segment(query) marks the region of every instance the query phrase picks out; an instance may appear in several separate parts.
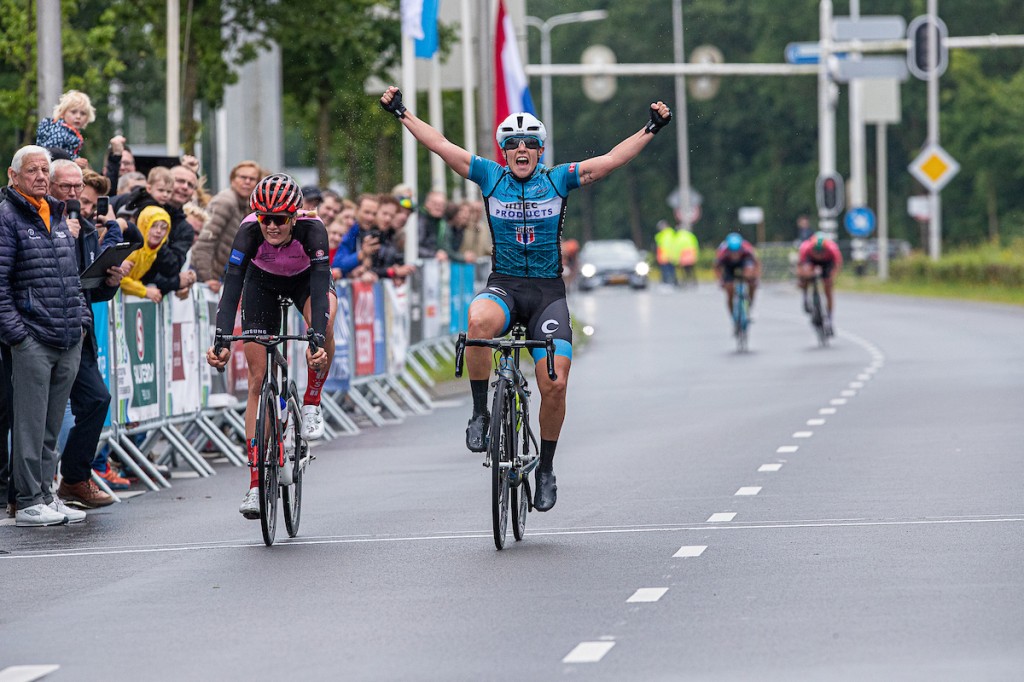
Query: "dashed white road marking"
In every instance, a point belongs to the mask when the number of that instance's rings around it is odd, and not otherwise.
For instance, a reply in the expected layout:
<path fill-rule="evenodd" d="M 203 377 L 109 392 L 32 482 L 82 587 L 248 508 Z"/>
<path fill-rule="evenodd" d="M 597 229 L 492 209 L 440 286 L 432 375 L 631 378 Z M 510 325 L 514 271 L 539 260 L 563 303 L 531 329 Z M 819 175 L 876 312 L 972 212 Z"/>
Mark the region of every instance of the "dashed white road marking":
<path fill-rule="evenodd" d="M 792 453 L 796 452 L 799 448 L 799 446 L 791 445 L 781 446 L 777 448 L 776 453 Z"/>
<path fill-rule="evenodd" d="M 667 593 L 669 588 L 639 588 L 627 599 L 627 603 L 649 603 L 659 601 L 662 596 Z"/>
<path fill-rule="evenodd" d="M 563 663 L 588 663 L 599 662 L 611 649 L 615 645 L 615 641 L 586 641 L 579 644 L 567 655 L 562 660 Z"/>
<path fill-rule="evenodd" d="M 810 419 L 805 423 L 809 426 L 820 426 L 825 424 L 827 420 L 819 418 L 814 419 Z"/>
<path fill-rule="evenodd" d="M 792 438 L 799 438 L 804 439 L 809 438 L 813 435 L 813 431 L 797 431 L 792 434 Z"/>
<path fill-rule="evenodd" d="M 832 407 L 827 408 L 822 408 L 818 410 L 819 414 L 824 415 L 833 415 L 837 413 L 836 408 Z"/>
<path fill-rule="evenodd" d="M 866 373 L 862 373 L 857 375 L 857 379 L 862 382 L 867 381 L 871 379 L 871 375 Z"/>
<path fill-rule="evenodd" d="M 682 546 L 673 556 L 673 558 L 693 558 L 701 556 L 708 547 L 705 545 L 699 545 L 695 546 Z"/>
<path fill-rule="evenodd" d="M 46 676 L 60 668 L 60 665 L 50 664 L 43 665 L 25 665 L 11 666 L 0 670 L 0 682 L 32 682 Z"/>
<path fill-rule="evenodd" d="M 762 465 L 758 468 L 758 472 L 776 472 L 780 470 L 783 464 L 779 463 L 768 463 Z"/>
<path fill-rule="evenodd" d="M 735 496 L 756 496 L 763 488 L 759 486 L 743 486 L 745 487 L 740 487 L 734 495 Z"/>
<path fill-rule="evenodd" d="M 727 522 L 731 521 L 735 518 L 736 514 L 735 512 L 722 512 L 718 513 L 714 513 L 707 519 L 707 523 L 716 523 Z"/>
<path fill-rule="evenodd" d="M 847 399 L 843 398 L 836 398 L 838 399 L 834 399 L 830 400 L 830 404 L 833 405 L 844 405 L 848 402 Z"/>
<path fill-rule="evenodd" d="M 864 383 L 861 381 L 854 381 L 849 384 L 850 388 L 855 389 L 859 389 L 864 387 Z"/>
<path fill-rule="evenodd" d="M 852 397 L 856 395 L 857 391 L 851 389 L 841 390 L 840 395 L 846 397 Z"/>

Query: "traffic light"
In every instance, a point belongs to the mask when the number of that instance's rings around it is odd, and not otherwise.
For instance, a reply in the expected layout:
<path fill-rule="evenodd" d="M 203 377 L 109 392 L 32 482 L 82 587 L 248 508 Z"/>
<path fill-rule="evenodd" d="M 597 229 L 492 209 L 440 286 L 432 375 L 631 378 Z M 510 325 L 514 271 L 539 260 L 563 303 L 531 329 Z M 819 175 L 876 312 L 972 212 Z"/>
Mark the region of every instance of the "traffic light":
<path fill-rule="evenodd" d="M 842 177 L 836 173 L 818 176 L 816 196 L 819 212 L 825 217 L 834 218 L 842 212 L 845 201 L 845 191 Z"/>
<path fill-rule="evenodd" d="M 934 41 L 937 46 L 936 61 L 937 76 L 941 76 L 946 70 L 948 63 L 948 49 L 945 43 L 948 33 L 946 26 L 942 20 L 937 17 L 933 20 L 927 15 L 922 15 L 914 19 L 908 28 L 907 33 L 909 40 L 907 58 L 908 70 L 916 77 L 923 80 L 927 80 L 930 72 L 929 63 L 929 46 Z"/>

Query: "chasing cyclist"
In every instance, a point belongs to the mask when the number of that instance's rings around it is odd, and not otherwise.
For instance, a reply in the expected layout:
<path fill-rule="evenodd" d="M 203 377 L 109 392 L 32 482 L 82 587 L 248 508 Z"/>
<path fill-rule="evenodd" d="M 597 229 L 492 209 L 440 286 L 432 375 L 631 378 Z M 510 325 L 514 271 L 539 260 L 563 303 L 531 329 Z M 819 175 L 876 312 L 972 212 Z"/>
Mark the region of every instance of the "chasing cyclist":
<path fill-rule="evenodd" d="M 815 275 L 817 269 L 820 269 L 827 302 L 829 320 L 834 312 L 833 285 L 835 279 L 842 267 L 843 259 L 839 248 L 835 241 L 827 236 L 825 232 L 817 232 L 800 244 L 798 254 L 797 275 L 802 293 L 804 312 L 811 313 L 811 307 L 808 298 L 808 285 Z"/>
<path fill-rule="evenodd" d="M 670 108 L 661 101 L 650 104 L 648 124 L 601 156 L 550 168 L 540 164 L 547 132 L 542 122 L 529 113 L 513 113 L 499 125 L 495 135 L 508 167 L 472 154 L 446 139 L 441 133 L 405 110 L 400 90 L 392 85 L 381 97 L 382 108 L 395 115 L 417 140 L 442 159 L 455 172 L 481 186 L 493 240 L 492 271 L 484 291 L 475 296 L 469 311 L 468 332 L 469 338 L 493 338 L 505 335 L 516 321 L 525 323 L 529 339 L 541 340 L 550 333 L 554 340 L 556 381 L 552 382 L 544 371 L 535 373 L 541 396 L 539 418 L 541 437 L 540 462 L 537 468 L 535 506 L 540 512 L 550 510 L 557 501 L 553 459 L 565 412 L 566 386 L 572 357 L 572 336 L 562 272 L 561 240 L 566 198 L 570 190 L 598 181 L 636 157 L 658 131 L 672 120 Z M 484 452 L 489 420 L 487 398 L 491 351 L 479 347 L 466 349 L 474 412 L 467 429 L 467 447 L 474 452 Z M 533 351 L 537 363 L 544 358 L 543 351 Z"/>
<path fill-rule="evenodd" d="M 727 309 L 732 315 L 736 274 L 737 270 L 741 271 L 743 277 L 748 283 L 750 305 L 752 308 L 760 271 L 760 262 L 755 248 L 737 232 L 732 232 L 727 235 L 725 239 L 717 248 L 714 266 L 714 271 L 727 295 Z"/>
<path fill-rule="evenodd" d="M 273 174 L 262 179 L 251 194 L 250 207 L 253 212 L 243 220 L 234 240 L 226 268 L 216 319 L 216 337 L 232 334 L 240 297 L 242 304 L 242 334 L 271 335 L 279 333 L 281 312 L 278 295 L 290 298 L 313 330 L 318 347 L 316 354 L 306 350 L 308 381 L 302 407 L 303 437 L 310 441 L 322 438 L 324 431 L 320 402 L 322 387 L 329 371 L 334 352 L 333 321 L 337 308 L 336 294 L 331 284 L 327 230 L 318 217 L 299 214 L 302 197 L 298 184 L 287 174 Z M 239 510 L 246 519 L 259 519 L 258 475 L 255 437 L 257 412 L 266 365 L 265 350 L 257 343 L 245 343 L 243 347 L 248 367 L 248 396 L 245 417 L 247 452 L 251 473 L 250 487 Z M 214 346 L 207 350 L 207 363 L 218 369 L 225 366 L 230 356 L 229 349 Z"/>

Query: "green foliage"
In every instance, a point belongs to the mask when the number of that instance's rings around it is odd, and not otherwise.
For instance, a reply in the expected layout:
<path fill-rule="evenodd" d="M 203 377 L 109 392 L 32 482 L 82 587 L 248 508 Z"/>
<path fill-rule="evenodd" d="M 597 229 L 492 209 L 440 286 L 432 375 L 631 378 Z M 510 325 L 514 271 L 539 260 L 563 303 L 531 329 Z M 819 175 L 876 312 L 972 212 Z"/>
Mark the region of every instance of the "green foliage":
<path fill-rule="evenodd" d="M 953 285 L 998 287 L 1018 290 L 1024 287 L 1024 239 L 1017 239 L 1007 248 L 988 245 L 970 249 L 962 249 L 947 254 L 937 261 L 933 261 L 921 254 L 892 262 L 890 272 L 892 279 L 896 281 L 912 281 Z"/>

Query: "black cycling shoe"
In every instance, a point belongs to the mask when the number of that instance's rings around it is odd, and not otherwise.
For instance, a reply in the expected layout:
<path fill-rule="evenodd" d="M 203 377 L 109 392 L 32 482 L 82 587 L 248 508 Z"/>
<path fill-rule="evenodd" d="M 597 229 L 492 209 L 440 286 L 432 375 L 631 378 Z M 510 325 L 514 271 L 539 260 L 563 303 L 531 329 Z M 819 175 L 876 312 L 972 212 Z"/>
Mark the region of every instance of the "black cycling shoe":
<path fill-rule="evenodd" d="M 557 492 L 556 478 L 553 471 L 542 471 L 538 469 L 536 475 L 536 490 L 534 498 L 534 507 L 539 511 L 544 512 L 552 509 L 556 502 Z"/>
<path fill-rule="evenodd" d="M 487 436 L 489 424 L 489 415 L 485 413 L 474 414 L 469 421 L 466 431 L 466 445 L 469 450 L 475 452 L 484 452 L 487 448 Z"/>

